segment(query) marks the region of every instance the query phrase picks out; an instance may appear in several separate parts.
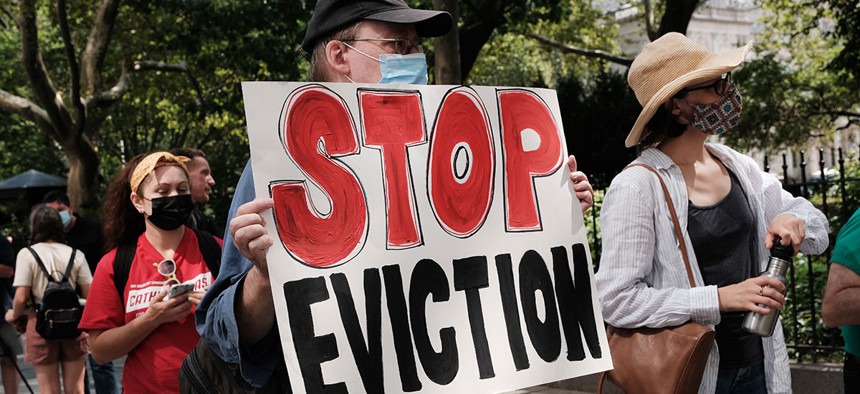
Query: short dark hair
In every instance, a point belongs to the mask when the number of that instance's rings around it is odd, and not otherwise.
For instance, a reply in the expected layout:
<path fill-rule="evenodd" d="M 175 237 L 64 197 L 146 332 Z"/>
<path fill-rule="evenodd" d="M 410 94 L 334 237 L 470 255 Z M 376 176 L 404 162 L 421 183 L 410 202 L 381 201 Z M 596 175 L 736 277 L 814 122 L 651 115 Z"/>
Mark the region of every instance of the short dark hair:
<path fill-rule="evenodd" d="M 67 206 L 71 206 L 69 197 L 66 193 L 60 190 L 54 190 L 47 193 L 42 199 L 42 203 L 49 203 L 60 202 Z"/>
<path fill-rule="evenodd" d="M 655 113 L 645 126 L 645 136 L 639 144 L 646 147 L 657 144 L 667 139 L 678 137 L 683 134 L 687 127 L 675 121 L 677 117 L 673 115 L 666 109 L 664 105 L 660 105 Z"/>
<path fill-rule="evenodd" d="M 202 150 L 197 148 L 189 147 L 182 147 L 178 148 L 174 148 L 169 151 L 175 156 L 184 156 L 190 159 L 194 159 L 196 157 L 201 157 L 205 159 L 207 157 Z"/>
<path fill-rule="evenodd" d="M 308 76 L 310 81 L 317 82 L 325 82 L 330 80 L 330 76 L 327 74 L 327 70 L 325 66 L 326 62 L 326 53 L 325 49 L 328 43 L 333 40 L 342 41 L 355 38 L 357 28 L 361 21 L 357 21 L 343 28 L 332 33 L 327 37 L 317 42 L 311 53 L 306 55 L 309 61 Z"/>
<path fill-rule="evenodd" d="M 64 227 L 58 212 L 44 203 L 36 205 L 32 208 L 29 220 L 30 230 L 30 245 L 46 241 L 64 242 Z"/>

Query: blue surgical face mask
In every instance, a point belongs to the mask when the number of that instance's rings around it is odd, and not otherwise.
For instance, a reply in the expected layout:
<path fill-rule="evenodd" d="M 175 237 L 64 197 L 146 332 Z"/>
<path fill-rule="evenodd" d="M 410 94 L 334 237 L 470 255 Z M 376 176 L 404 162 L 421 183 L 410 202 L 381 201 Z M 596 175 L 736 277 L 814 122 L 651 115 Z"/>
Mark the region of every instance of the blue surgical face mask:
<path fill-rule="evenodd" d="M 414 53 L 409 55 L 389 54 L 384 54 L 379 57 L 380 67 L 382 78 L 379 83 L 386 84 L 417 84 L 426 85 L 428 82 L 428 74 L 425 53 Z"/>
<path fill-rule="evenodd" d="M 363 55 L 380 63 L 380 70 L 382 77 L 378 83 L 385 84 L 419 84 L 424 85 L 428 84 L 428 75 L 426 57 L 424 53 L 415 53 L 406 55 L 394 54 L 384 54 L 377 58 L 371 56 L 359 50 L 348 44 L 343 43 L 348 47 Z M 352 83 L 352 79 L 347 76 Z"/>
<path fill-rule="evenodd" d="M 71 215 L 69 211 L 65 210 L 66 211 L 61 211 L 60 210 L 59 215 L 62 221 L 63 225 L 64 228 L 68 227 L 71 222 Z"/>

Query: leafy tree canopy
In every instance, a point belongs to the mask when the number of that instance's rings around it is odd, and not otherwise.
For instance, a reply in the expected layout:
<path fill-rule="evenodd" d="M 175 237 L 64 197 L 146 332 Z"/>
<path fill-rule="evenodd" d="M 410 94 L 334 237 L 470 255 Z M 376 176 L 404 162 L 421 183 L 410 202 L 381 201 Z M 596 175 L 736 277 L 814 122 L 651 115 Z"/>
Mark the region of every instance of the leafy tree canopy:
<path fill-rule="evenodd" d="M 856 72 L 856 63 L 847 67 L 838 60 L 846 53 L 850 53 L 847 40 L 836 27 L 857 22 L 838 19 L 849 14 L 837 12 L 826 3 L 785 0 L 765 0 L 762 5 L 765 15 L 762 22 L 765 27 L 757 41 L 756 47 L 757 57 L 732 74 L 744 95 L 744 114 L 739 127 L 742 133 L 729 133 L 726 137 L 729 142 L 743 149 L 756 148 L 771 150 L 802 145 L 816 139 L 822 142 L 832 139 L 834 131 L 860 122 L 860 94 L 853 76 Z"/>

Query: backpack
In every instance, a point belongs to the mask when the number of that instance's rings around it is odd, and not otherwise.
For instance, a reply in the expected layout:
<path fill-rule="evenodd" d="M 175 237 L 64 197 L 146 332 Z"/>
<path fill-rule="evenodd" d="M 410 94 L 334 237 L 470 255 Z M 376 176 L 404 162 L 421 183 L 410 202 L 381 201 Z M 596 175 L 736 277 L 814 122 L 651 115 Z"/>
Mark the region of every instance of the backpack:
<path fill-rule="evenodd" d="M 47 278 L 48 282 L 43 295 L 41 304 L 36 306 L 36 330 L 43 338 L 51 340 L 56 339 L 68 339 L 77 338 L 81 333 L 78 328 L 82 315 L 83 308 L 79 301 L 77 292 L 68 280 L 75 262 L 76 249 L 72 249 L 71 257 L 61 281 L 56 281 L 48 271 L 39 256 L 30 246 L 26 247 L 33 255 L 38 265 Z M 34 299 L 31 292 L 31 299 L 35 305 Z"/>
<path fill-rule="evenodd" d="M 114 283 L 121 300 L 123 311 L 125 311 L 126 300 L 124 292 L 128 279 L 131 266 L 135 256 L 138 237 L 134 239 L 118 246 L 113 264 L 114 278 Z M 215 239 L 213 235 L 201 230 L 193 230 L 197 237 L 199 249 L 208 268 L 212 275 L 213 279 L 217 277 L 220 267 L 221 247 Z"/>

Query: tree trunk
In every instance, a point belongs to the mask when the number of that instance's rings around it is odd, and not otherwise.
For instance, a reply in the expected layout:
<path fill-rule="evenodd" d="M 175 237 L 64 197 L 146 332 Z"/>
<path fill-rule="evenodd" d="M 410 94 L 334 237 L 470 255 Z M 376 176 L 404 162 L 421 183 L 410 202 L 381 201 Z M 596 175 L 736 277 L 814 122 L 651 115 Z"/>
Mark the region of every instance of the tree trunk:
<path fill-rule="evenodd" d="M 689 23 L 693 14 L 701 0 L 667 0 L 664 14 L 662 16 L 659 28 L 657 32 L 657 38 L 669 32 L 677 32 L 682 34 L 686 34 Z"/>
<path fill-rule="evenodd" d="M 115 86 L 103 90 L 104 59 L 116 21 L 120 0 L 100 0 L 84 53 L 80 63 L 69 26 L 66 0 L 56 0 L 55 4 L 58 25 L 64 45 L 67 68 L 61 71 L 68 77 L 71 87 L 69 96 L 64 97 L 63 90 L 55 87 L 43 59 L 39 43 L 38 0 L 19 0 L 17 22 L 21 40 L 21 58 L 34 101 L 0 89 L 0 110 L 17 114 L 33 123 L 61 146 L 68 158 L 69 172 L 67 178 L 69 196 L 73 207 L 94 208 L 98 205 L 98 187 L 99 155 L 89 138 L 96 135 L 99 119 L 90 119 L 92 110 L 110 105 L 120 100 L 128 88 L 128 74 L 124 66 Z M 85 75 L 86 97 L 82 97 L 81 74 Z"/>
<path fill-rule="evenodd" d="M 68 184 L 67 193 L 74 208 L 96 208 L 98 201 L 98 196 L 95 194 L 98 187 L 98 178 L 99 158 L 97 153 L 89 142 L 79 135 L 75 140 L 72 145 L 65 147 L 69 163 Z"/>
<path fill-rule="evenodd" d="M 447 34 L 441 37 L 436 38 L 435 43 L 435 80 L 436 84 L 458 85 L 462 83 L 459 44 L 459 30 L 458 26 L 459 18 L 459 0 L 434 0 L 434 9 L 448 11 L 452 16 L 454 21 L 451 31 Z"/>
<path fill-rule="evenodd" d="M 483 21 L 469 27 L 465 27 L 460 35 L 459 44 L 460 48 L 461 78 L 465 79 L 468 75 L 475 63 L 482 47 L 487 43 L 498 25 L 491 25 Z"/>

